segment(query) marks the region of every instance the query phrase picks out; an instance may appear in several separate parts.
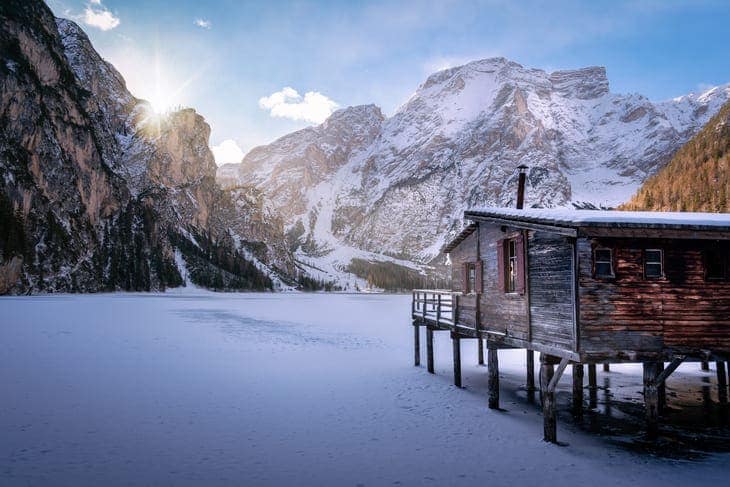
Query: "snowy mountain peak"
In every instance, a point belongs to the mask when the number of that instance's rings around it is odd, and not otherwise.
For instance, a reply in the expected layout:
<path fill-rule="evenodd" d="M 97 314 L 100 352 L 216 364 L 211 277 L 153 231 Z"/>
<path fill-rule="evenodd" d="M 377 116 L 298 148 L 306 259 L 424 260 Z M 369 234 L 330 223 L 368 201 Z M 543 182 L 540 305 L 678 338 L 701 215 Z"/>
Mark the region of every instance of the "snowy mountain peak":
<path fill-rule="evenodd" d="M 322 125 L 301 130 L 248 153 L 239 167 L 237 183 L 254 184 L 279 208 L 300 257 L 336 274 L 347 267 L 350 259 L 384 260 L 403 259 L 426 263 L 437 257 L 442 244 L 461 227 L 464 208 L 487 205 L 509 206 L 514 204 L 517 165 L 528 164 L 527 206 L 613 206 L 627 200 L 641 183 L 669 160 L 672 154 L 711 117 L 730 96 L 730 90 L 723 88 L 656 104 L 641 95 L 611 94 L 605 67 L 595 67 L 549 72 L 526 67 L 504 58 L 489 58 L 433 73 L 392 117 L 384 119 L 376 106 L 353 107 L 336 112 Z M 225 168 L 229 179 L 232 168 Z"/>
<path fill-rule="evenodd" d="M 609 84 L 605 67 L 588 67 L 581 69 L 574 70 L 556 71 L 550 74 L 550 79 L 553 89 L 562 96 L 567 98 L 586 99 L 598 98 L 609 93 Z"/>

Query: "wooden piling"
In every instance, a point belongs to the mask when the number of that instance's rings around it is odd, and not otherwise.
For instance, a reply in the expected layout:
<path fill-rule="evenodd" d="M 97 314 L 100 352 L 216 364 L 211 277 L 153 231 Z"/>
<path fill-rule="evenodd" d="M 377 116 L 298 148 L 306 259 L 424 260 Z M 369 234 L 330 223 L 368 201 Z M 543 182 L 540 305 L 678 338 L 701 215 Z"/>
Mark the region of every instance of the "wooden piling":
<path fill-rule="evenodd" d="M 658 410 L 659 414 L 663 414 L 666 409 L 666 381 L 662 381 L 657 387 L 658 399 Z M 665 365 L 663 361 L 657 362 L 657 371 L 660 375 L 665 369 Z"/>
<path fill-rule="evenodd" d="M 647 425 L 647 431 L 650 437 L 656 437 L 658 430 L 659 405 L 658 390 L 656 383 L 656 379 L 659 373 L 658 362 L 643 362 L 643 369 L 644 395 L 645 409 L 645 413 Z"/>
<path fill-rule="evenodd" d="M 496 347 L 491 346 L 488 344 L 487 356 L 488 374 L 488 392 L 489 390 L 488 405 L 490 409 L 499 409 L 499 374 L 498 355 L 498 351 Z"/>
<path fill-rule="evenodd" d="M 484 365 L 485 361 L 484 360 L 484 347 L 483 340 L 480 338 L 477 339 L 478 345 L 478 364 L 480 365 Z"/>
<path fill-rule="evenodd" d="M 534 369 L 534 351 L 530 350 L 526 350 L 526 388 L 528 392 L 532 392 L 535 390 Z"/>
<path fill-rule="evenodd" d="M 426 327 L 427 354 L 427 369 L 429 373 L 434 373 L 434 363 L 433 340 L 433 331 L 430 327 Z"/>
<path fill-rule="evenodd" d="M 606 363 L 603 364 L 603 371 L 605 372 L 609 372 L 610 370 L 610 364 L 606 362 Z"/>
<path fill-rule="evenodd" d="M 462 387 L 461 366 L 461 360 L 460 353 L 461 349 L 460 342 L 460 336 L 455 333 L 451 334 L 453 349 L 453 362 L 454 384 L 456 387 L 461 388 Z"/>
<path fill-rule="evenodd" d="M 597 381 L 596 364 L 589 364 L 588 367 L 589 398 L 589 405 L 591 408 L 595 408 L 597 404 Z"/>
<path fill-rule="evenodd" d="M 555 396 L 554 392 L 550 392 L 548 387 L 554 375 L 554 367 L 552 361 L 548 360 L 544 353 L 540 355 L 540 374 L 541 396 L 543 412 L 544 426 L 544 440 L 550 442 L 555 442 L 557 437 L 556 434 L 556 413 Z"/>
<path fill-rule="evenodd" d="M 704 371 L 709 371 L 709 362 L 707 361 L 701 361 L 701 370 Z"/>
<path fill-rule="evenodd" d="M 414 323 L 413 327 L 414 329 L 414 366 L 420 366 L 420 326 Z"/>
<path fill-rule="evenodd" d="M 721 404 L 726 404 L 728 401 L 727 381 L 726 368 L 725 362 L 721 361 L 716 361 L 716 368 L 718 388 L 718 399 Z"/>
<path fill-rule="evenodd" d="M 583 411 L 583 394 L 584 372 L 583 364 L 579 363 L 573 363 L 573 379 L 572 404 L 573 414 L 577 417 L 582 417 Z"/>

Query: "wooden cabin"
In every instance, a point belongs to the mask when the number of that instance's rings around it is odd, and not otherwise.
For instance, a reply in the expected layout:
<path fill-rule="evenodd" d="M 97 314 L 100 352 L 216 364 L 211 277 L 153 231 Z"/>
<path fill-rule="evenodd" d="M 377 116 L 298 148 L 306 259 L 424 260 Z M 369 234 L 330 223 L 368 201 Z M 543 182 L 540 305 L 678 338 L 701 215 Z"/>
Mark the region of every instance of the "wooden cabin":
<path fill-rule="evenodd" d="M 451 261 L 452 289 L 448 291 L 413 291 L 413 323 L 415 327 L 416 363 L 420 362 L 419 327 L 426 327 L 429 372 L 433 372 L 432 340 L 434 331 L 448 330 L 454 342 L 454 380 L 460 386 L 460 339 L 479 339 L 479 360 L 483 363 L 483 339 L 488 346 L 490 408 L 499 406 L 498 350 L 505 348 L 527 349 L 527 388 L 534 389 L 533 352 L 539 352 L 546 441 L 555 441 L 555 387 L 568 364 L 573 366 L 574 408 L 581 409 L 583 397 L 583 365 L 589 365 L 589 388 L 595 388 L 596 364 L 643 362 L 645 399 L 649 431 L 654 433 L 664 400 L 663 383 L 683 361 L 716 361 L 721 394 L 727 395 L 726 361 L 730 360 L 730 214 L 636 212 L 541 209 L 484 208 L 465 211 L 468 226 L 444 249 Z"/>

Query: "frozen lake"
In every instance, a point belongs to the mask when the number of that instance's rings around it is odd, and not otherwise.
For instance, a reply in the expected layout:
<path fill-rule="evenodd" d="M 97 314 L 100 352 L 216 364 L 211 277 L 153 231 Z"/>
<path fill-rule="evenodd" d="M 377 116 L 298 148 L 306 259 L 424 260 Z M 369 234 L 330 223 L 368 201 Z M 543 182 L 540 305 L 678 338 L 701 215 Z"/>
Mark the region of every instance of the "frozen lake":
<path fill-rule="evenodd" d="M 0 486 L 55 485 L 353 485 L 512 485 L 726 485 L 730 474 L 730 454 L 717 450 L 700 454 L 661 456 L 641 446 L 640 372 L 636 366 L 614 367 L 609 375 L 599 371 L 600 396 L 597 411 L 578 426 L 567 413 L 569 374 L 560 383 L 558 433 L 564 447 L 543 443 L 540 408 L 524 399 L 524 351 L 500 351 L 503 412 L 486 409 L 487 369 L 476 365 L 476 342 L 463 339 L 464 390 L 452 386 L 451 345 L 446 333 L 436 333 L 436 376 L 412 365 L 412 329 L 409 325 L 410 296 L 294 294 L 200 294 L 123 294 L 0 298 Z M 711 424 L 717 411 L 713 374 L 700 373 L 697 364 L 686 364 L 670 384 L 669 400 L 709 418 L 698 443 L 681 446 L 695 452 L 705 440 L 727 445 L 726 426 Z M 616 401 L 607 412 L 604 400 L 612 393 Z M 612 422 L 630 427 L 614 435 Z M 680 384 L 690 392 L 676 392 L 671 384 Z"/>

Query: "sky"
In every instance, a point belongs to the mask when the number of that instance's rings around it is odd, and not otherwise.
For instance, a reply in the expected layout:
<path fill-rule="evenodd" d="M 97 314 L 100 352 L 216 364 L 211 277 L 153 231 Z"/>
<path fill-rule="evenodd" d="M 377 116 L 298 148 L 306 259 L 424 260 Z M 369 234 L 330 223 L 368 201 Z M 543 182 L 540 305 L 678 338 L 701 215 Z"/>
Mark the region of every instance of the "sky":
<path fill-rule="evenodd" d="M 549 71 L 594 66 L 606 66 L 611 92 L 640 93 L 656 102 L 730 82 L 730 54 L 725 33 L 730 22 L 730 2 L 724 0 L 666 1 L 507 1 L 503 0 L 375 1 L 266 1 L 46 0 L 56 15 L 74 20 L 84 28 L 98 52 L 122 73 L 131 92 L 163 111 L 180 106 L 196 108 L 212 127 L 210 143 L 218 163 L 239 161 L 247 151 L 293 131 L 321 122 L 336 108 L 374 103 L 391 116 L 432 72 L 484 58 L 502 56 L 528 67 Z"/>

